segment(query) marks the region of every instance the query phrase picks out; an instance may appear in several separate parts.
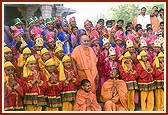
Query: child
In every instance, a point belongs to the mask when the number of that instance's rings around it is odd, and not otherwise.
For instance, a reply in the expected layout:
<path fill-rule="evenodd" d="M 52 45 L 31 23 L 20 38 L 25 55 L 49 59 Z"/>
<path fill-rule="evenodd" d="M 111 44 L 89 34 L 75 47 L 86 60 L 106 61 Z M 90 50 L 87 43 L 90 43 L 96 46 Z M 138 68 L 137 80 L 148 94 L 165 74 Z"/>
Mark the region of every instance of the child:
<path fill-rule="evenodd" d="M 22 95 L 23 97 L 23 89 L 21 85 L 21 78 L 20 80 L 17 76 L 16 78 L 14 71 L 15 73 L 15 68 L 13 64 L 11 62 L 7 61 L 4 64 L 4 70 L 5 74 L 4 79 L 4 110 L 7 111 L 18 111 L 23 110 Z"/>
<path fill-rule="evenodd" d="M 161 43 L 159 39 L 155 39 L 154 42 L 152 39 L 153 43 L 152 41 L 148 51 L 150 56 L 149 58 L 149 62 L 152 63 L 153 62 L 153 58 L 160 52 L 161 52 Z"/>
<path fill-rule="evenodd" d="M 95 31 L 90 34 L 91 46 L 93 50 L 97 57 L 99 57 L 99 56 L 101 49 L 100 43 L 99 40 L 99 36 L 97 32 L 98 31 Z"/>
<path fill-rule="evenodd" d="M 46 88 L 45 96 L 47 96 L 46 102 L 47 100 L 47 105 L 45 109 L 47 111 L 59 111 L 59 108 L 63 107 L 62 106 L 61 98 L 61 94 L 60 94 L 62 89 L 62 85 L 60 81 L 59 83 L 58 72 L 56 69 L 56 66 L 53 59 L 52 58 L 48 59 L 45 63 L 45 66 L 44 73 L 47 79 Z"/>
<path fill-rule="evenodd" d="M 136 69 L 138 76 L 138 84 L 140 92 L 141 108 L 142 111 L 153 111 L 154 105 L 154 94 L 153 90 L 155 89 L 153 76 L 152 74 L 153 70 L 151 66 L 149 61 L 148 60 L 148 53 L 146 51 L 142 50 L 138 56 L 137 55 L 137 60 L 138 58 L 139 62 L 136 67 L 137 67 L 137 71 Z"/>
<path fill-rule="evenodd" d="M 125 48 L 123 47 L 125 47 L 123 43 L 124 42 L 123 39 L 123 32 L 121 31 L 117 31 L 115 34 L 115 39 L 116 47 L 115 47 L 117 59 L 125 52 Z"/>
<path fill-rule="evenodd" d="M 42 110 L 42 106 L 45 106 L 46 104 L 46 102 L 44 94 L 45 88 L 45 84 L 46 78 L 42 72 L 38 71 L 37 70 L 37 63 L 35 57 L 32 55 L 28 57 L 23 68 L 23 79 L 27 84 L 27 88 L 25 89 L 24 90 L 25 93 L 23 101 L 25 106 L 25 111 L 40 111 Z"/>
<path fill-rule="evenodd" d="M 101 111 L 101 107 L 98 103 L 96 99 L 95 93 L 94 95 L 91 91 L 91 85 L 89 80 L 88 79 L 84 79 L 82 80 L 80 86 L 81 84 L 81 89 L 78 90 L 76 96 L 74 107 L 74 109 L 72 110 L 77 111 Z"/>
<path fill-rule="evenodd" d="M 72 29 L 71 36 L 71 43 L 73 48 L 75 48 L 76 44 L 77 43 L 75 43 L 78 38 L 79 40 L 78 36 L 79 38 L 78 32 L 79 30 L 77 26 L 72 26 L 71 29 Z"/>
<path fill-rule="evenodd" d="M 114 67 L 110 73 L 110 79 L 105 82 L 102 87 L 101 91 L 101 95 L 100 99 L 103 103 L 104 101 L 104 107 L 103 107 L 105 111 L 126 111 L 128 110 L 127 105 L 127 87 L 124 81 L 122 80 L 117 79 L 119 78 L 119 71 L 115 68 Z"/>
<path fill-rule="evenodd" d="M 99 93 L 101 92 L 101 88 L 104 82 L 108 80 L 110 78 L 110 74 L 109 74 L 111 70 L 109 61 L 108 56 L 108 51 L 111 46 L 110 47 L 110 43 L 108 39 L 107 38 L 103 38 L 103 47 L 102 51 L 101 51 L 99 56 L 98 63 L 99 77 L 100 77 L 97 86 L 98 84 L 97 93 L 98 98 L 100 94 Z"/>
<path fill-rule="evenodd" d="M 28 45 L 27 44 L 24 39 L 23 40 L 22 34 L 15 26 L 11 26 L 12 31 L 13 30 L 12 34 L 13 40 L 9 45 L 9 46 L 11 49 L 14 57 L 17 58 L 19 57 L 20 53 L 21 50 L 22 52 L 23 48 L 24 48 Z"/>
<path fill-rule="evenodd" d="M 155 101 L 156 111 L 163 111 L 164 109 L 164 56 L 163 52 L 160 52 L 155 58 L 154 62 L 153 63 L 154 72 L 153 72 L 155 83 L 156 90 L 155 88 L 154 92 L 155 90 Z"/>
<path fill-rule="evenodd" d="M 68 24 L 66 20 L 61 23 L 61 24 L 63 31 L 58 34 L 58 38 L 63 44 L 64 53 L 70 55 L 71 54 L 73 49 L 72 46 L 71 42 L 70 35 L 68 32 Z"/>
<path fill-rule="evenodd" d="M 51 58 L 49 51 L 45 48 L 43 48 L 40 53 L 40 59 L 39 57 L 38 63 L 40 70 L 43 70 L 45 66 L 45 62 L 49 59 Z"/>
<path fill-rule="evenodd" d="M 62 47 L 58 46 L 58 48 L 57 46 L 54 52 L 54 60 L 57 62 L 61 61 L 64 55 L 64 51 Z"/>
<path fill-rule="evenodd" d="M 40 51 L 42 50 L 43 46 L 44 43 L 42 38 L 41 37 L 37 37 L 39 38 L 36 38 L 34 47 L 32 47 L 32 51 L 34 56 L 35 56 L 36 59 L 39 59 L 40 57 Z"/>
<path fill-rule="evenodd" d="M 16 68 L 17 66 L 17 62 L 16 58 L 13 57 L 12 50 L 6 46 L 4 48 L 4 61 L 8 61 L 12 62 L 12 63 Z"/>
<path fill-rule="evenodd" d="M 77 87 L 79 84 L 79 78 L 76 73 L 72 68 L 71 60 L 69 56 L 67 55 L 65 55 L 62 60 L 62 61 L 64 68 L 65 79 L 63 84 L 63 88 L 61 94 L 63 104 L 62 107 L 62 111 L 71 111 L 73 110 L 73 106 L 75 101 L 76 91 L 77 91 Z M 59 71 L 59 74 L 61 74 L 61 71 Z"/>
<path fill-rule="evenodd" d="M 137 76 L 135 66 L 131 58 L 131 53 L 130 55 L 129 51 L 128 51 L 118 59 L 122 61 L 122 63 L 119 68 L 120 73 L 122 80 L 124 80 L 127 86 L 128 92 L 128 110 L 130 111 L 134 111 L 135 109 L 134 99 L 135 91 L 136 90 L 138 89 L 138 85 L 136 80 Z"/>
<path fill-rule="evenodd" d="M 46 40 L 47 48 L 50 53 L 51 57 L 54 57 L 54 52 L 53 54 L 56 44 L 54 38 L 54 32 L 48 32 L 46 36 Z"/>
<path fill-rule="evenodd" d="M 22 53 L 19 57 L 18 60 L 18 65 L 17 63 L 18 67 L 23 68 L 24 65 L 27 58 L 32 55 L 32 54 L 31 50 L 27 47 L 25 48 L 24 49 Z"/>
<path fill-rule="evenodd" d="M 112 47 L 110 47 L 109 50 L 108 59 L 109 57 L 110 68 L 112 69 L 113 68 L 117 68 L 118 69 L 120 64 L 116 59 L 116 52 L 114 48 Z"/>
<path fill-rule="evenodd" d="M 133 64 L 137 64 L 138 62 L 137 57 L 137 53 L 135 49 L 135 47 L 132 40 L 131 39 L 127 39 L 126 42 L 126 51 L 130 51 L 129 52 L 131 55 L 131 59 L 133 62 Z"/>

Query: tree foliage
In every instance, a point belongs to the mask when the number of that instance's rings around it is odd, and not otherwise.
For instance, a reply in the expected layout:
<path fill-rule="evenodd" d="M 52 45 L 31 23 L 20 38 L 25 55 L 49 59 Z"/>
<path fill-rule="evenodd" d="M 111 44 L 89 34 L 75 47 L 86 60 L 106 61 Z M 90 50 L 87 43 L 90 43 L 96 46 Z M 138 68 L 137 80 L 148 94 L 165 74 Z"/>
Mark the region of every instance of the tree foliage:
<path fill-rule="evenodd" d="M 112 9 L 108 12 L 111 12 L 111 17 L 109 18 L 116 20 L 116 21 L 120 19 L 123 19 L 124 21 L 124 25 L 128 22 L 132 22 L 133 18 L 137 16 L 138 16 L 139 12 L 139 5 L 131 4 L 132 3 L 128 4 L 125 4 L 121 5 L 114 9 Z"/>
<path fill-rule="evenodd" d="M 107 14 L 97 14 L 97 16 L 93 18 L 92 17 L 92 22 L 94 22 L 94 25 L 98 20 L 98 19 L 102 18 L 106 20 L 104 21 L 111 19 L 115 20 L 117 22 L 118 19 L 123 19 L 124 21 L 124 27 L 128 22 L 132 22 L 133 19 L 139 15 L 141 6 L 139 5 L 141 4 L 136 4 L 129 2 L 131 3 L 126 4 L 122 4 L 117 6 L 117 8 L 115 5 L 113 6 L 109 9 Z M 146 5 L 147 10 L 146 14 L 150 14 L 150 12 L 153 6 L 157 6 L 159 11 L 160 8 L 164 8 L 164 4 L 149 4 L 151 5 Z"/>

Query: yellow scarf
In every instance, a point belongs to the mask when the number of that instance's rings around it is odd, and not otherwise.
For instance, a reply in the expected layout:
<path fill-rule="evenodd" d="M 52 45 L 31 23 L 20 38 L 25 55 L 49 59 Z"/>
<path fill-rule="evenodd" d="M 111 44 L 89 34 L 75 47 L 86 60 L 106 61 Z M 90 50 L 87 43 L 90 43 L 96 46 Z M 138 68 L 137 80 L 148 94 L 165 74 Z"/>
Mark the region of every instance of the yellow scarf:
<path fill-rule="evenodd" d="M 45 64 L 45 67 L 47 66 L 55 65 L 56 66 L 54 61 L 53 58 L 48 59 L 44 64 Z M 51 76 L 51 75 L 46 68 L 44 68 L 43 67 L 43 72 L 46 77 L 47 81 L 48 81 Z"/>
<path fill-rule="evenodd" d="M 36 62 L 36 60 L 34 56 L 32 55 L 28 57 L 23 68 L 23 77 L 26 78 L 31 75 L 33 74 L 33 73 L 28 66 L 28 63 L 31 62 Z"/>
<path fill-rule="evenodd" d="M 55 54 L 60 51 L 63 51 L 63 48 L 59 46 L 55 49 L 54 55 Z"/>
<path fill-rule="evenodd" d="M 153 68 L 155 65 L 157 69 L 158 68 L 160 67 L 159 61 L 159 58 L 164 57 L 164 53 L 162 52 L 161 52 L 154 58 L 155 60 L 153 62 Z"/>
<path fill-rule="evenodd" d="M 57 69 L 59 72 L 59 80 L 62 81 L 66 80 L 66 77 L 65 76 L 63 63 L 68 60 L 71 60 L 69 56 L 67 55 L 65 55 L 62 59 L 62 61 L 59 61 L 59 65 Z"/>
<path fill-rule="evenodd" d="M 17 67 L 23 67 L 25 63 L 24 56 L 24 54 L 27 54 L 32 53 L 30 49 L 29 48 L 25 48 L 23 51 L 23 53 L 19 56 L 17 65 L 19 66 Z"/>
<path fill-rule="evenodd" d="M 128 68 L 126 64 L 125 65 L 126 58 L 132 57 L 131 56 L 131 55 L 128 50 L 125 54 L 120 56 L 119 60 L 122 61 L 122 66 L 124 70 L 124 71 L 128 71 Z"/>
<path fill-rule="evenodd" d="M 63 62 L 59 60 L 56 56 L 54 56 L 54 60 L 56 64 L 57 65 L 58 65 L 57 71 L 58 69 L 59 73 L 59 79 L 60 81 L 64 81 L 66 78 L 64 73 L 64 69 Z M 59 46 L 55 49 L 55 53 L 54 51 L 55 55 L 56 53 L 63 50 L 63 48 Z"/>
<path fill-rule="evenodd" d="M 41 58 L 45 53 L 49 53 L 49 51 L 45 48 L 43 48 L 40 52 L 40 59 L 38 61 L 39 66 L 42 71 L 45 67 L 45 64 Z"/>
<path fill-rule="evenodd" d="M 141 60 L 142 56 L 145 56 L 149 54 L 144 50 L 142 50 L 138 56 L 137 57 L 137 58 L 139 61 L 144 70 L 146 70 L 147 72 L 146 64 Z"/>

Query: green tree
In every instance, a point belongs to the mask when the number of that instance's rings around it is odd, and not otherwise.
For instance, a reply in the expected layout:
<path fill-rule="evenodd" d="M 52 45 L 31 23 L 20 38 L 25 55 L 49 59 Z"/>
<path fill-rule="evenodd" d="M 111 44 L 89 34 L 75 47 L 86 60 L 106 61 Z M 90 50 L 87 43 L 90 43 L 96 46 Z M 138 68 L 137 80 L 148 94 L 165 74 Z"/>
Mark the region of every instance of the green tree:
<path fill-rule="evenodd" d="M 128 22 L 132 22 L 133 19 L 139 15 L 140 11 L 141 5 L 146 7 L 147 9 L 146 15 L 147 14 L 149 15 L 151 10 L 153 6 L 157 6 L 159 8 L 157 9 L 164 8 L 164 4 L 163 3 L 157 4 L 152 4 L 152 3 L 148 5 L 146 4 L 140 3 L 142 4 L 130 2 L 125 4 L 120 4 L 116 5 L 116 4 L 111 7 L 108 11 L 108 13 L 104 14 L 100 13 L 96 15 L 98 16 L 92 18 L 91 22 L 92 21 L 94 25 L 95 25 L 98 20 L 98 19 L 103 18 L 105 21 L 111 19 L 115 20 L 117 23 L 117 20 L 122 19 L 124 20 L 124 28 Z"/>
<path fill-rule="evenodd" d="M 139 14 L 139 6 L 137 3 L 136 5 L 132 3 L 130 3 L 128 4 L 119 5 L 117 8 L 111 8 L 109 11 L 110 14 L 111 12 L 111 19 L 112 19 L 116 20 L 117 23 L 117 20 L 121 19 L 125 20 L 124 21 L 124 27 L 128 22 L 132 22 L 133 18 L 138 16 Z"/>
<path fill-rule="evenodd" d="M 150 14 L 151 11 L 153 6 L 157 6 L 158 8 L 158 10 L 162 8 L 164 9 L 164 4 L 151 4 L 153 5 L 149 5 L 145 8 L 147 8 L 147 14 Z"/>

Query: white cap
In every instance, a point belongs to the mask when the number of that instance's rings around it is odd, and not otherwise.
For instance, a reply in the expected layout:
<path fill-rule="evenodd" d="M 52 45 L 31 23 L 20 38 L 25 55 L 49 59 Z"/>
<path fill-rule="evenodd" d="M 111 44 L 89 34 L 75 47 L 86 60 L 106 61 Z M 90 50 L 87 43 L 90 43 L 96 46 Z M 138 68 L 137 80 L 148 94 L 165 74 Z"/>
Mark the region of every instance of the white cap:
<path fill-rule="evenodd" d="M 147 44 L 145 40 L 143 39 L 141 39 L 140 42 L 140 47 L 142 47 L 146 46 L 147 48 Z"/>
<path fill-rule="evenodd" d="M 154 42 L 154 46 L 159 47 L 161 47 L 161 43 L 159 39 L 156 39 Z"/>
<path fill-rule="evenodd" d="M 103 45 L 107 44 L 105 43 L 110 43 L 108 39 L 107 38 L 103 38 L 102 41 L 103 41 Z"/>
<path fill-rule="evenodd" d="M 56 47 L 60 46 L 61 48 L 63 44 L 60 40 L 57 40 L 56 43 Z"/>
<path fill-rule="evenodd" d="M 116 52 L 114 48 L 112 47 L 110 47 L 109 50 L 109 56 L 114 55 L 116 55 Z"/>
<path fill-rule="evenodd" d="M 133 42 L 131 41 L 133 40 L 127 39 L 126 42 L 126 48 L 128 48 L 134 46 Z"/>

